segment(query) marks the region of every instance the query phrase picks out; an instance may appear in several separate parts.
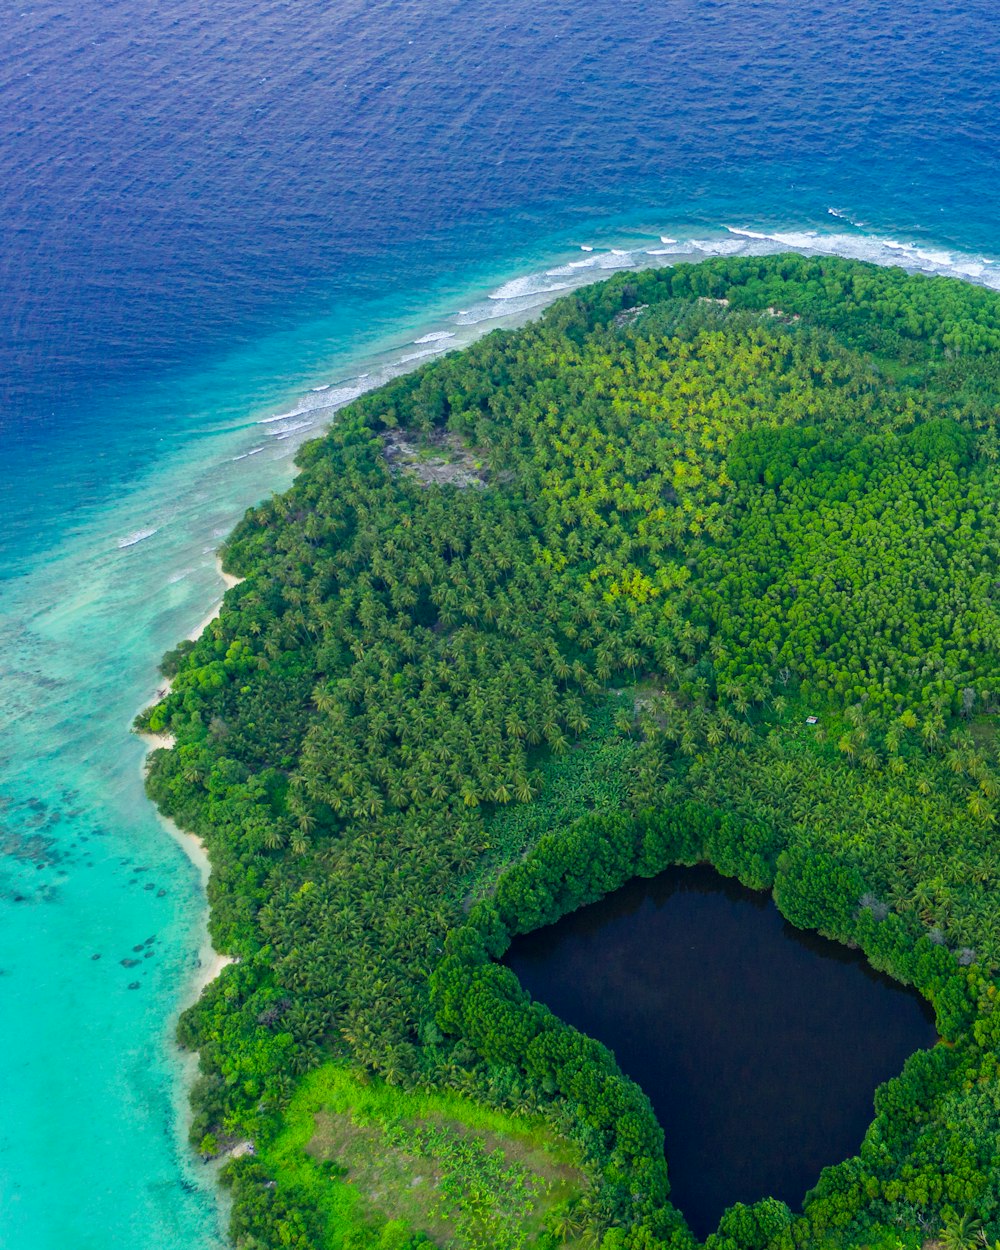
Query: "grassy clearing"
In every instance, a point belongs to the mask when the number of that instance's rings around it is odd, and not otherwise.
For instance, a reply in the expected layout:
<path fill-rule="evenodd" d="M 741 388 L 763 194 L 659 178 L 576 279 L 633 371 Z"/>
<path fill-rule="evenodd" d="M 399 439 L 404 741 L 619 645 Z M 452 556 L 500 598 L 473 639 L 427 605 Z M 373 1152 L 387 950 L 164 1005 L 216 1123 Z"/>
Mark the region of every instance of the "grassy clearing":
<path fill-rule="evenodd" d="M 304 1081 L 289 1109 L 283 1134 L 261 1154 L 263 1163 L 282 1189 L 321 1213 L 328 1250 L 397 1250 L 420 1243 L 420 1235 L 445 1250 L 518 1250 L 562 1244 L 547 1231 L 587 1186 L 574 1147 L 555 1137 L 545 1124 L 493 1111 L 457 1094 L 403 1092 L 378 1081 L 367 1082 L 342 1066 L 331 1064 L 316 1070 Z"/>

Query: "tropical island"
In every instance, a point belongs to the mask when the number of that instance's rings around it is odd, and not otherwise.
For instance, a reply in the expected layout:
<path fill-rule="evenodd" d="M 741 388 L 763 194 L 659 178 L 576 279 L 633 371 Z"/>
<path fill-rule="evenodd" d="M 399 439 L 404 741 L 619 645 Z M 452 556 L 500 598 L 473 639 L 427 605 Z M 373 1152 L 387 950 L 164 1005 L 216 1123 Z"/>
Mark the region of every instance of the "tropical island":
<path fill-rule="evenodd" d="M 233 585 L 218 618 L 163 660 L 172 688 L 137 724 L 175 743 L 150 755 L 148 791 L 161 810 L 208 845 L 212 940 L 233 960 L 180 1021 L 180 1043 L 200 1053 L 191 1141 L 206 1157 L 225 1156 L 235 1245 L 251 1250 L 401 1250 L 405 1247 L 691 1250 L 699 1243 L 670 1196 L 671 1131 L 608 1049 L 531 1000 L 502 958 L 513 940 L 669 866 L 705 864 L 772 899 L 789 923 L 847 945 L 932 1003 L 939 1040 L 880 1088 L 860 1152 L 826 1167 L 796 1209 L 767 1195 L 731 1206 L 707 1241 L 710 1250 L 993 1245 L 1000 1237 L 1000 928 L 996 714 L 1000 708 L 1000 296 L 979 287 L 851 262 L 783 254 L 627 274 L 561 299 L 537 323 L 491 335 L 357 400 L 298 455 L 301 472 L 290 490 L 249 511 L 222 551 Z"/>

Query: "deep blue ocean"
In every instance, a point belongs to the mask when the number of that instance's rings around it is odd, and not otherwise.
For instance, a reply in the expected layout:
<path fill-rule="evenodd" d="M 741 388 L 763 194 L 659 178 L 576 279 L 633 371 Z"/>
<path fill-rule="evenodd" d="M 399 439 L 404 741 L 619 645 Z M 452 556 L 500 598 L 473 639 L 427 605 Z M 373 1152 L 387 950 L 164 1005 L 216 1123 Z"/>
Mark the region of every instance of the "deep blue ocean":
<path fill-rule="evenodd" d="M 132 716 L 156 691 L 158 655 L 212 611 L 223 591 L 212 553 L 245 506 L 289 481 L 291 452 L 362 388 L 500 324 L 516 324 L 563 290 L 626 265 L 665 264 L 718 252 L 810 247 L 1000 285 L 1000 49 L 995 6 L 979 0 L 946 3 L 707 0 L 632 6 L 601 0 L 551 2 L 240 0 L 113 0 L 84 4 L 13 0 L 0 24 L 0 1192 L 0 1244 L 7 1250 L 198 1250 L 218 1244 L 221 1215 L 208 1176 L 183 1147 L 184 1063 L 170 1045 L 173 1023 L 206 961 L 202 878 L 141 793 L 142 745 L 127 733 Z"/>

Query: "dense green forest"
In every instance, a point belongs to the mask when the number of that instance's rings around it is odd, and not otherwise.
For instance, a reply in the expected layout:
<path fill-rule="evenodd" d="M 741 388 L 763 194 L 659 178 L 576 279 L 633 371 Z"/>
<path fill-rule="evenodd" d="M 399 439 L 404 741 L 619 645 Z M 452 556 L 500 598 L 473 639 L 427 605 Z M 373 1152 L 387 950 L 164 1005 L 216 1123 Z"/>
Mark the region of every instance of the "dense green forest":
<path fill-rule="evenodd" d="M 614 278 L 558 301 L 536 324 L 490 336 L 352 403 L 327 435 L 303 447 L 293 488 L 249 511 L 223 549 L 226 570 L 243 578 L 200 638 L 165 657 L 172 692 L 140 719 L 140 727 L 174 735 L 176 746 L 151 754 L 148 791 L 163 811 L 204 838 L 211 854 L 211 930 L 218 948 L 238 958 L 181 1019 L 180 1042 L 201 1052 L 192 1140 L 208 1155 L 248 1139 L 256 1148 L 226 1165 L 238 1247 L 364 1250 L 429 1244 L 427 1227 L 345 1199 L 353 1177 L 310 1141 L 303 1092 L 334 1070 L 380 1091 L 377 1128 L 344 1103 L 339 1129 L 447 1169 L 484 1203 L 441 1246 L 689 1250 L 697 1244 L 671 1200 L 662 1124 L 607 1050 L 532 1003 L 499 960 L 511 938 L 668 864 L 705 862 L 772 896 L 789 921 L 845 941 L 933 1002 L 942 1042 L 877 1091 L 873 1121 L 858 1156 L 826 1169 L 797 1212 L 768 1197 L 725 1214 L 709 1250 L 916 1246 L 940 1234 L 949 1250 L 1000 1240 L 999 759 L 995 730 L 1000 701 L 1000 296 L 968 285 L 849 262 L 786 256 L 718 260 Z M 406 1120 L 405 1100 L 433 1094 L 542 1130 L 576 1162 L 562 1190 L 517 1159 L 516 1133 L 488 1141 Z"/>

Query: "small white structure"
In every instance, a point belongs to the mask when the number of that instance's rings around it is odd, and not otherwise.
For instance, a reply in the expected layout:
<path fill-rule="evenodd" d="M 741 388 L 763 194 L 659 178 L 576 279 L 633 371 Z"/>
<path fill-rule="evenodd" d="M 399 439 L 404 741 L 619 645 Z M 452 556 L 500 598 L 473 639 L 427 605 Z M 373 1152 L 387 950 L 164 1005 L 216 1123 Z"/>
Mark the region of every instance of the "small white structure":
<path fill-rule="evenodd" d="M 815 716 L 808 716 L 806 719 L 806 724 L 813 725 L 818 723 L 818 718 Z"/>

